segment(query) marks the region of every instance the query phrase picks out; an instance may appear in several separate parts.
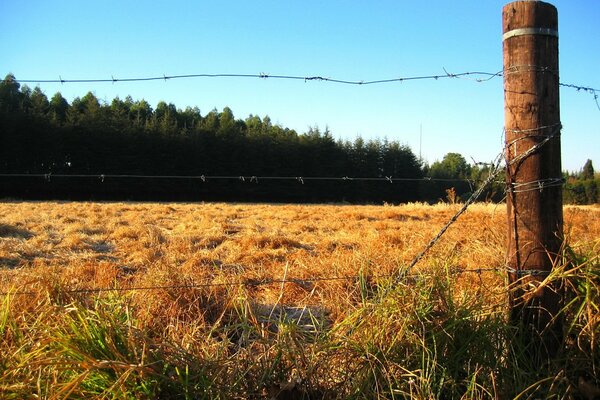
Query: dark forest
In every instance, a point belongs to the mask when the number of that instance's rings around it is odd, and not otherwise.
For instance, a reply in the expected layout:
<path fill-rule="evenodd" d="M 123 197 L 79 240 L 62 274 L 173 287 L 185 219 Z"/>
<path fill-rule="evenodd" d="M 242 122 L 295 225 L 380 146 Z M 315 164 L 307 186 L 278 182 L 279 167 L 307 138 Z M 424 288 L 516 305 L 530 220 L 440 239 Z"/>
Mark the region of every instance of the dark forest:
<path fill-rule="evenodd" d="M 409 147 L 397 141 L 356 139 L 352 141 L 335 139 L 329 130 L 313 127 L 302 133 L 272 123 L 269 117 L 249 116 L 245 119 L 236 119 L 231 109 L 213 110 L 203 115 L 198 108 L 179 109 L 172 103 L 159 102 L 154 110 L 145 100 L 115 98 L 109 103 L 100 101 L 91 91 L 69 103 L 59 92 L 48 98 L 39 87 L 31 89 L 9 74 L 0 84 L 0 197 L 22 199 L 213 201 L 260 202 L 303 202 L 398 203 L 414 201 L 458 201 L 465 198 L 487 174 L 486 167 L 470 166 L 460 154 L 451 153 L 430 165 L 424 165 Z M 502 200 L 502 185 L 500 181 L 485 194 L 485 200 Z M 576 202 L 589 202 L 587 197 Z"/>

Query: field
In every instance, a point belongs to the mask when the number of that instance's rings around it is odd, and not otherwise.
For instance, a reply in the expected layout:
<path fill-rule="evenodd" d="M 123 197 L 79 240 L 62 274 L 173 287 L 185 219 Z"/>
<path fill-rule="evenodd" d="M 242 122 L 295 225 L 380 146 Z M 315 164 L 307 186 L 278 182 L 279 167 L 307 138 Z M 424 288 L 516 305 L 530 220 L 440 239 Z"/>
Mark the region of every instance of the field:
<path fill-rule="evenodd" d="M 593 398 L 599 391 L 598 251 L 600 244 L 600 207 L 564 207 L 566 245 L 563 262 L 549 279 L 560 280 L 567 292 L 564 311 L 566 340 L 559 356 L 548 365 L 524 368 L 524 350 L 512 341 L 515 329 L 507 321 L 507 296 L 504 271 L 506 211 L 504 205 L 474 204 L 406 276 L 399 275 L 460 206 L 411 204 L 394 206 L 20 202 L 0 202 L 0 341 L 0 398 L 495 398 L 555 396 L 559 398 Z"/>

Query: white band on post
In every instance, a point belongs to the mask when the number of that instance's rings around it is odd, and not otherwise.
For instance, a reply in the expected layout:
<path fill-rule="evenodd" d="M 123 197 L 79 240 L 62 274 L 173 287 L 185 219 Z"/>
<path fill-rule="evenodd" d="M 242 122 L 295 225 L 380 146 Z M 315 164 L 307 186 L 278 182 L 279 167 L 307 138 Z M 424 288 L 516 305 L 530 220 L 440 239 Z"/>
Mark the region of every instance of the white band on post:
<path fill-rule="evenodd" d="M 558 32 L 556 29 L 546 28 L 521 28 L 517 29 L 514 29 L 504 33 L 502 37 L 503 41 L 508 39 L 512 37 L 527 35 L 542 35 L 556 37 L 558 38 Z"/>

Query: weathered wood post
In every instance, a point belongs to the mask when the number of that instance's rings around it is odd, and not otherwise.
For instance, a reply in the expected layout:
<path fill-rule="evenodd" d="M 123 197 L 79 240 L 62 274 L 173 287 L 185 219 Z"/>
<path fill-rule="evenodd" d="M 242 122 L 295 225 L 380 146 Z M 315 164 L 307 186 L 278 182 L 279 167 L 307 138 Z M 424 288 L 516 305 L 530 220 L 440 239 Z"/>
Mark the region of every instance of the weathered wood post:
<path fill-rule="evenodd" d="M 507 263 L 511 288 L 511 319 L 523 329 L 520 336 L 529 347 L 528 352 L 534 362 L 539 363 L 556 353 L 562 340 L 562 327 L 559 321 L 553 318 L 558 314 L 561 297 L 556 286 L 541 284 L 558 260 L 563 240 L 562 187 L 560 136 L 557 9 L 552 5 L 541 1 L 527 0 L 511 2 L 503 7 L 503 39 L 505 118 L 505 136 L 507 171 L 508 246 Z"/>

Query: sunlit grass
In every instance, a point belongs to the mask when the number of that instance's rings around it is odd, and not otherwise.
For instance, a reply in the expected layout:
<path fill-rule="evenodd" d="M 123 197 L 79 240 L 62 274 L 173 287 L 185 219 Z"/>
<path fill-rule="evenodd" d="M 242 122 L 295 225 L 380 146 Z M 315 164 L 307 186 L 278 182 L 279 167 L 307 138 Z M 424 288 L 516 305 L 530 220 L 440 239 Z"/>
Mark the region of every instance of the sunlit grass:
<path fill-rule="evenodd" d="M 565 343 L 554 361 L 542 368 L 527 368 L 523 358 L 527 351 L 514 340 L 514 328 L 508 322 L 504 276 L 499 270 L 458 274 L 458 270 L 502 269 L 504 260 L 506 214 L 503 205 L 475 204 L 416 267 L 415 273 L 390 289 L 394 274 L 409 263 L 460 205 L 345 206 L 329 205 L 271 205 L 3 202 L 0 206 L 0 291 L 7 293 L 0 300 L 0 398 L 485 398 L 593 397 L 599 382 L 599 285 L 600 207 L 566 207 L 565 226 L 568 242 L 562 264 L 550 277 L 567 290 L 561 315 L 565 320 Z M 72 290 L 96 288 L 140 288 L 160 285 L 160 289 L 91 293 Z M 274 283 L 256 284 L 271 279 Z"/>

